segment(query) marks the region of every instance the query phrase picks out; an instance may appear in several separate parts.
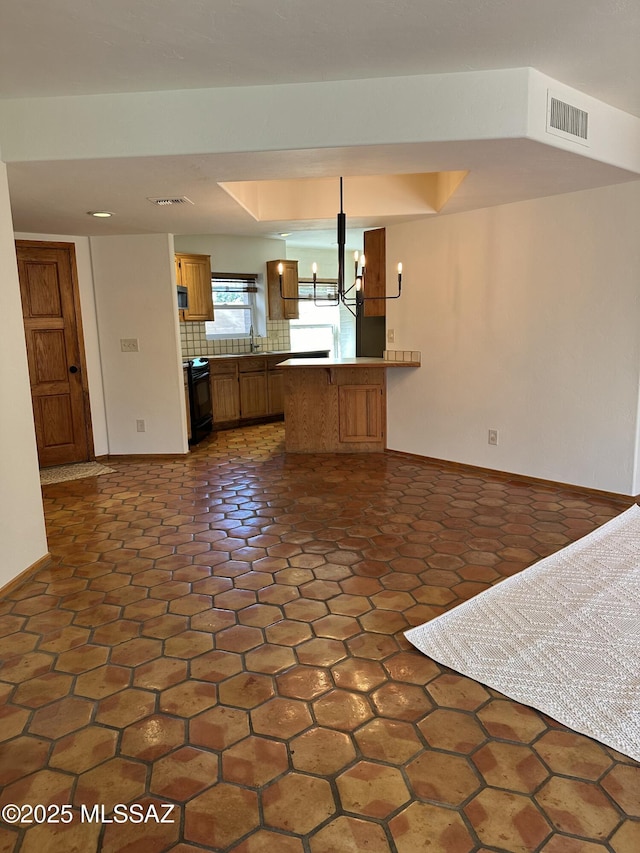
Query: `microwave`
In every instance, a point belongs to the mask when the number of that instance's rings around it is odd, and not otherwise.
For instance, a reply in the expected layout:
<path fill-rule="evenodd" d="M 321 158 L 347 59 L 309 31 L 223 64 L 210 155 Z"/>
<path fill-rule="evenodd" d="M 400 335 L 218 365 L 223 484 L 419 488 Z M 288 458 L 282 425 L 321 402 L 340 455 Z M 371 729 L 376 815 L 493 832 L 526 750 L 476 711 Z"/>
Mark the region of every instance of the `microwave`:
<path fill-rule="evenodd" d="M 188 289 L 183 286 L 177 286 L 177 293 L 178 309 L 188 309 Z"/>

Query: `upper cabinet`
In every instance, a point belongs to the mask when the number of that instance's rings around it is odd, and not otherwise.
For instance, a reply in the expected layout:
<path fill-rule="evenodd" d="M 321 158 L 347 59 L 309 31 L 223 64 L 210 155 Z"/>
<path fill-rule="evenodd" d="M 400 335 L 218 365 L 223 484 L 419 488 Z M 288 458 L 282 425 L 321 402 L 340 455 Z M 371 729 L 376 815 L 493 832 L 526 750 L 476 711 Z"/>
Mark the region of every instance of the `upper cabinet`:
<path fill-rule="evenodd" d="M 298 290 L 298 260 L 282 260 L 267 261 L 267 279 L 269 319 L 274 320 L 281 320 L 298 319 L 299 315 Z M 279 263 L 283 266 L 282 281 L 282 294 L 286 299 L 281 298 L 280 279 L 278 268 Z"/>
<path fill-rule="evenodd" d="M 364 289 L 365 300 L 364 305 L 364 317 L 376 317 L 385 316 L 386 310 L 386 304 L 384 298 L 386 294 L 386 263 L 385 228 L 364 231 L 364 251 L 366 262 Z"/>
<path fill-rule="evenodd" d="M 188 309 L 180 309 L 180 319 L 186 321 L 210 321 L 214 319 L 213 307 L 210 256 L 204 255 L 177 253 L 175 257 L 176 269 L 176 280 L 178 285 L 186 287 L 188 291 Z"/>

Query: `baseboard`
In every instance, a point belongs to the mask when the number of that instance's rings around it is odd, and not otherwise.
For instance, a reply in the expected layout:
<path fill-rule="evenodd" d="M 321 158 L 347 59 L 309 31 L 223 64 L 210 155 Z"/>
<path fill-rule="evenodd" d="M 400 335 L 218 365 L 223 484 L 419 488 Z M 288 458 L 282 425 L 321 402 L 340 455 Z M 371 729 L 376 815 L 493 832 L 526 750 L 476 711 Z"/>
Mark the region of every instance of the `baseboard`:
<path fill-rule="evenodd" d="M 105 464 L 112 462 L 136 462 L 159 461 L 183 460 L 189 455 L 189 451 L 182 453 L 152 454 L 110 454 L 96 457 L 96 461 Z"/>
<path fill-rule="evenodd" d="M 506 472 L 494 469 L 430 457 L 399 451 L 387 449 L 385 452 L 393 455 L 428 463 L 432 463 L 445 468 L 477 475 L 488 476 L 503 480 L 530 485 L 540 485 L 591 497 L 599 497 L 621 502 L 628 506 L 640 500 L 640 494 L 636 496 L 596 489 L 572 484 L 525 475 Z"/>
<path fill-rule="evenodd" d="M 49 565 L 52 560 L 52 555 L 49 552 L 24 570 L 0 589 L 0 599 L 4 599 L 13 593 L 17 589 L 30 579 L 33 574 Z"/>

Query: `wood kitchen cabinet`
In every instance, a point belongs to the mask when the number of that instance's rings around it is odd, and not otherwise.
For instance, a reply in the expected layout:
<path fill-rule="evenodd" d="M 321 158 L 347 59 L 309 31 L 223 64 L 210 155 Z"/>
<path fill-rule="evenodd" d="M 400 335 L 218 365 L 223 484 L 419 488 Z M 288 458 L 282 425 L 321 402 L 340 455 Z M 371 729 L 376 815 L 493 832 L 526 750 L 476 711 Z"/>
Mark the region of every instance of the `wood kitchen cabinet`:
<path fill-rule="evenodd" d="M 384 384 L 360 385 L 342 385 L 338 387 L 338 434 L 340 443 L 361 442 L 383 442 L 384 436 L 383 426 L 384 422 L 384 400 L 385 388 Z"/>
<path fill-rule="evenodd" d="M 268 414 L 284 414 L 284 376 L 283 372 L 270 366 L 267 375 L 268 409 Z"/>
<path fill-rule="evenodd" d="M 277 368 L 279 364 L 292 354 L 282 353 L 275 355 L 267 353 L 263 355 L 243 355 L 236 357 L 211 358 L 209 362 L 211 375 L 211 385 L 214 428 L 227 428 L 257 421 L 266 421 L 279 419 L 283 416 L 285 407 L 284 390 L 284 372 Z M 320 357 L 326 357 L 329 351 L 316 351 L 305 355 Z"/>
<path fill-rule="evenodd" d="M 177 285 L 188 288 L 188 308 L 180 310 L 180 320 L 185 321 L 212 321 L 214 317 L 212 292 L 210 256 L 204 255 L 177 253 L 175 257 Z"/>
<path fill-rule="evenodd" d="M 240 413 L 241 419 L 263 417 L 268 414 L 267 375 L 267 360 L 263 357 L 253 358 L 249 357 L 239 360 L 239 383 Z"/>
<path fill-rule="evenodd" d="M 238 360 L 228 360 L 218 361 L 210 360 L 213 419 L 214 426 L 234 422 L 240 420 L 240 409 L 238 379 Z"/>
<path fill-rule="evenodd" d="M 265 357 L 246 357 L 235 359 L 210 360 L 213 416 L 214 425 L 226 426 L 264 417 L 269 414 L 267 384 L 267 361 Z M 277 414 L 282 414 L 283 410 Z"/>
<path fill-rule="evenodd" d="M 315 359 L 293 357 L 278 365 L 285 377 L 285 448 L 287 452 L 319 453 L 363 453 L 384 451 L 386 442 L 386 374 L 389 369 L 419 368 L 419 362 L 394 361 L 380 358 L 331 358 Z"/>
<path fill-rule="evenodd" d="M 386 313 L 386 303 L 384 298 L 386 294 L 386 257 L 385 228 L 364 231 L 363 245 L 366 262 L 364 289 L 364 317 L 384 317 Z"/>
<path fill-rule="evenodd" d="M 283 260 L 267 261 L 267 285 L 269 316 L 270 320 L 281 320 L 298 319 L 299 313 L 298 295 L 299 291 L 298 270 L 298 260 Z M 278 268 L 279 263 L 283 265 L 282 295 L 287 299 L 281 298 Z"/>

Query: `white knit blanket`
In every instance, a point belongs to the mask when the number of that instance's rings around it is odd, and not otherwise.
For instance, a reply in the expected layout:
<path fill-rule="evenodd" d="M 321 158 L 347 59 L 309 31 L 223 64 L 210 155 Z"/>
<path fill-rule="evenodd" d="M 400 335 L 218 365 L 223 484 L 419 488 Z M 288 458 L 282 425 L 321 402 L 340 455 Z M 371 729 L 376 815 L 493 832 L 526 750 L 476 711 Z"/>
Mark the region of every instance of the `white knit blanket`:
<path fill-rule="evenodd" d="M 635 505 L 590 534 L 435 619 L 405 633 L 410 642 L 429 657 L 522 703 L 536 708 L 570 728 L 591 737 L 635 759 L 640 761 L 640 508 Z"/>

